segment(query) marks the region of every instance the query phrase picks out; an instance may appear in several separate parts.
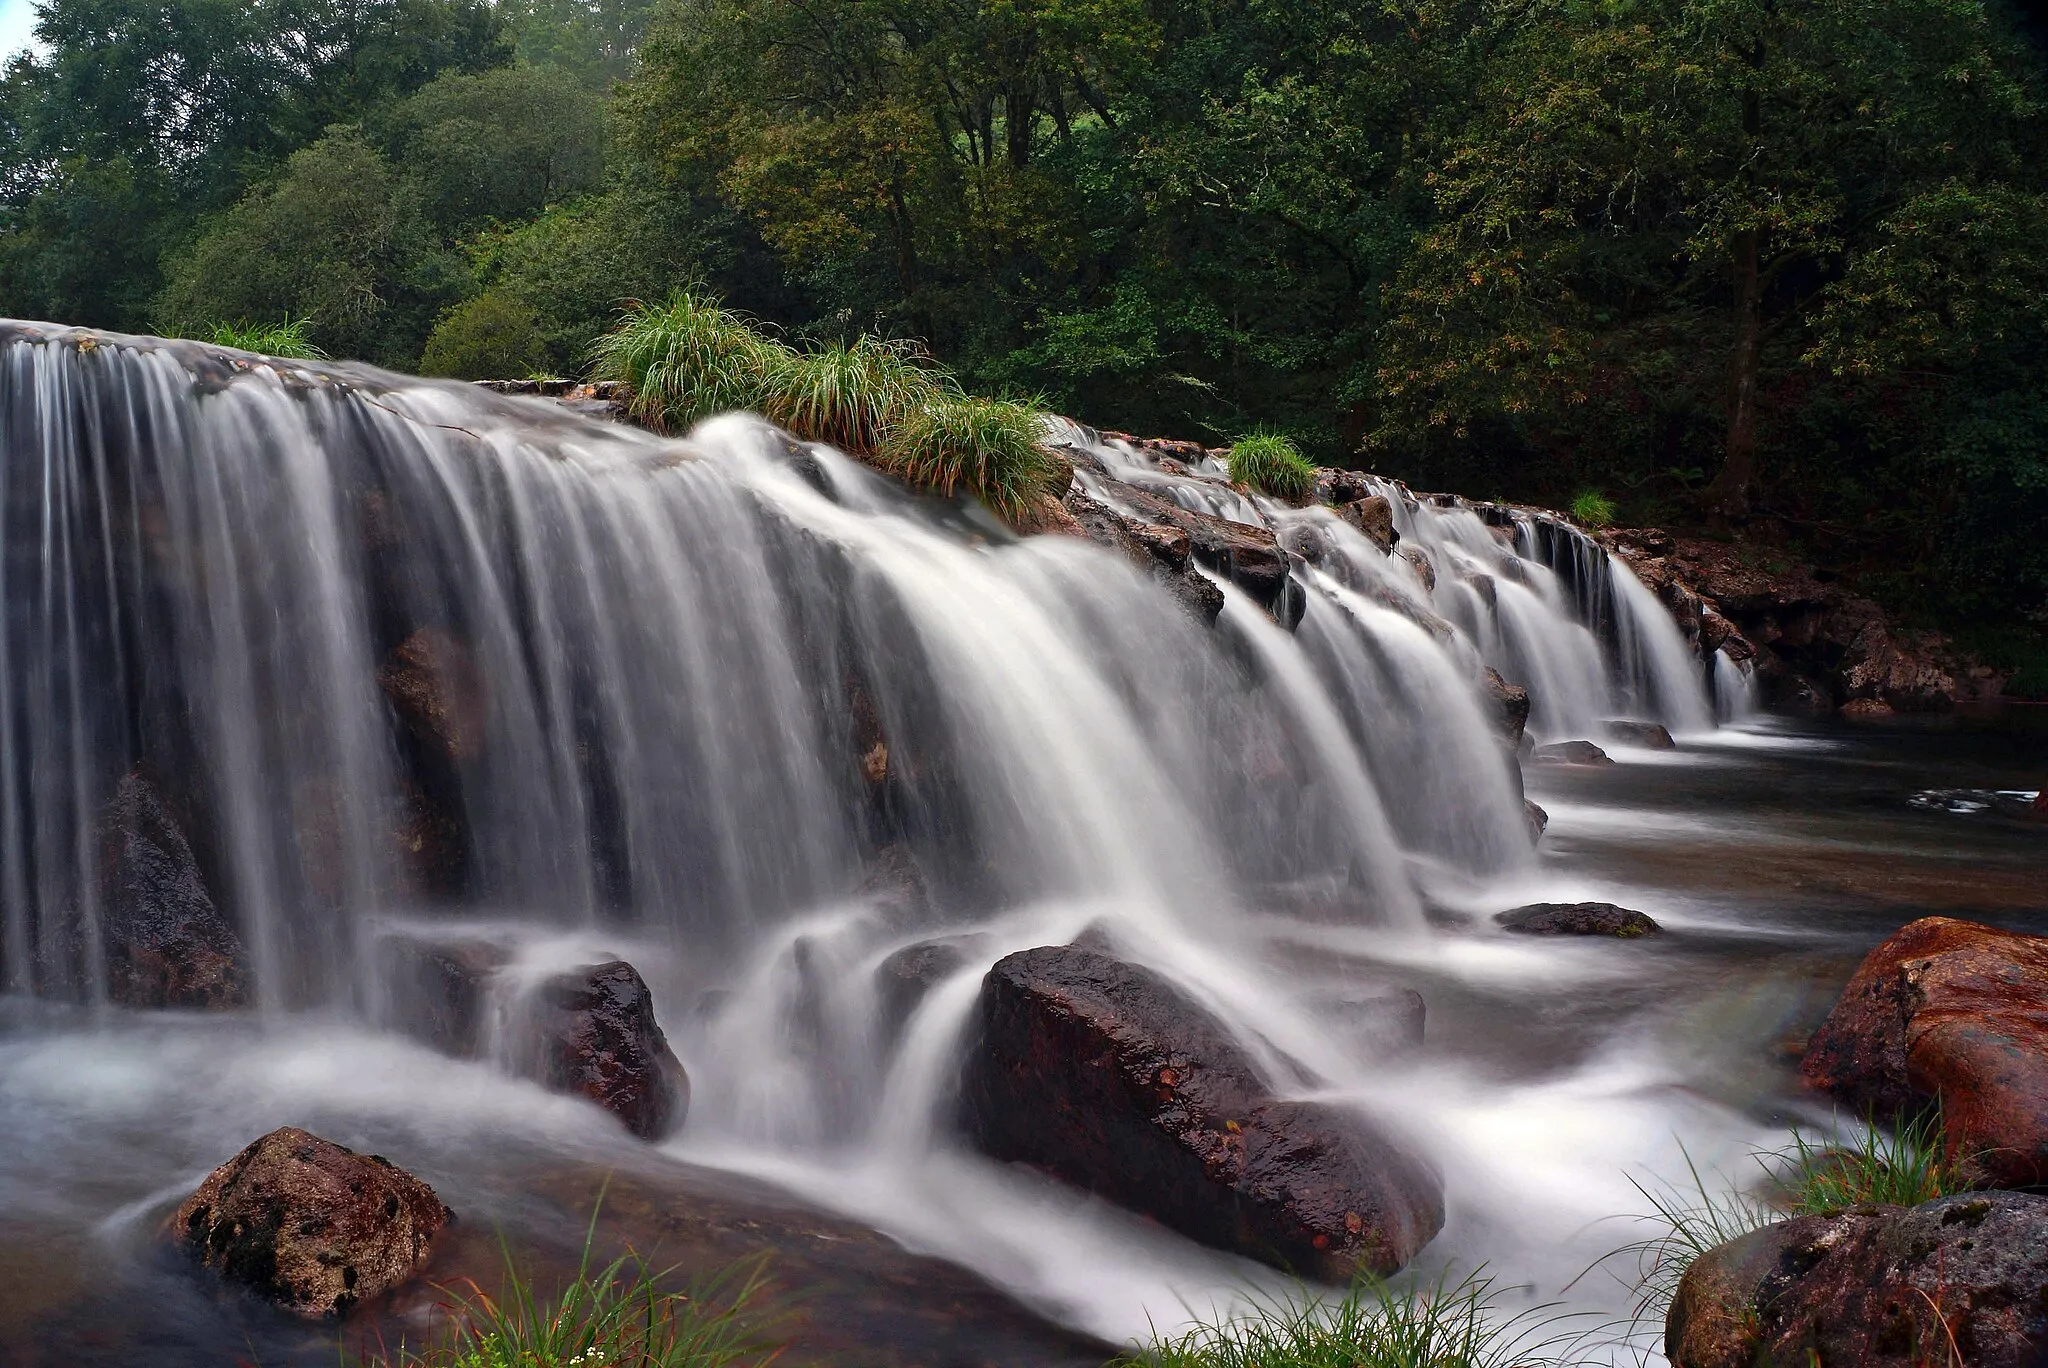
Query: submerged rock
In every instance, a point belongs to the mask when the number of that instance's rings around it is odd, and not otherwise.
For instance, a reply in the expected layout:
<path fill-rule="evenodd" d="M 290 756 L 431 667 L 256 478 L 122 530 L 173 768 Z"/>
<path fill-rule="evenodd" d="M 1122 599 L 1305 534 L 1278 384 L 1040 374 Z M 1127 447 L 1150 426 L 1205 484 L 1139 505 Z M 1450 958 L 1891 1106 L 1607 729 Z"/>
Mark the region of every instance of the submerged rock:
<path fill-rule="evenodd" d="M 1552 936 L 1603 936 L 1617 938 L 1633 938 L 1660 932 L 1662 928 L 1646 914 L 1605 902 L 1584 902 L 1575 904 L 1541 903 L 1526 905 L 1497 914 L 1493 920 L 1506 930 L 1520 934 Z"/>
<path fill-rule="evenodd" d="M 292 1314 L 313 1319 L 343 1315 L 354 1305 L 403 1283 L 423 1263 L 432 1239 L 453 1216 L 429 1186 L 377 1156 L 363 1156 L 292 1126 L 264 1135 L 216 1170 L 179 1207 L 168 1230 L 175 1241 L 202 1264 Z"/>
<path fill-rule="evenodd" d="M 1799 1217 L 1768 1226 L 1708 1251 L 1685 1273 L 1667 1316 L 1665 1350 L 1673 1368 L 1750 1368 L 1762 1364 L 1856 1365 L 1860 1368 L 1916 1368 L 1930 1364 L 1975 1368 L 2039 1368 L 2048 1343 L 2048 1198 L 2012 1193 L 1952 1196 L 1909 1208 L 1869 1205 L 1833 1215 Z"/>
<path fill-rule="evenodd" d="M 245 1000 L 244 951 L 238 936 L 214 904 L 185 836 L 152 784 L 133 771 L 121 780 L 100 821 L 100 915 L 108 997 L 114 1002 L 139 1007 L 230 1008 Z"/>
<path fill-rule="evenodd" d="M 482 676 L 468 646 L 450 633 L 432 627 L 416 630 L 390 652 L 378 674 L 379 685 L 408 730 L 423 744 L 452 762 L 474 759 L 483 745 L 487 715 L 487 702 Z"/>
<path fill-rule="evenodd" d="M 536 1008 L 537 1055 L 543 1082 L 562 1091 L 583 1095 L 618 1116 L 632 1132 L 646 1139 L 658 1139 L 680 1127 L 687 1115 L 691 1084 L 655 1018 L 650 990 L 631 964 L 614 960 L 553 977 L 541 987 Z"/>
<path fill-rule="evenodd" d="M 1523 806 L 1526 820 L 1530 830 L 1532 844 L 1539 842 L 1546 832 L 1549 819 L 1547 811 L 1531 800 L 1524 799 Z"/>
<path fill-rule="evenodd" d="M 1570 740 L 1535 746 L 1531 758 L 1537 763 L 1544 764 L 1582 766 L 1601 766 L 1613 764 L 1613 760 L 1598 746 L 1586 740 Z"/>
<path fill-rule="evenodd" d="M 885 1037 L 892 1039 L 897 1036 L 932 988 L 965 968 L 974 952 L 988 939 L 977 932 L 918 942 L 893 952 L 881 961 L 874 974 L 878 1000 L 879 1025 Z"/>
<path fill-rule="evenodd" d="M 1602 731 L 1611 739 L 1621 743 L 1656 750 L 1676 750 L 1676 742 L 1667 728 L 1659 723 L 1620 719 L 1608 719 L 1601 722 Z"/>
<path fill-rule="evenodd" d="M 1485 698 L 1491 706 L 1490 718 L 1499 734 L 1513 747 L 1519 747 L 1524 735 L 1531 708 L 1531 697 L 1525 688 L 1510 683 L 1492 667 L 1485 667 L 1482 678 Z"/>
<path fill-rule="evenodd" d="M 971 1138 L 994 1158 L 1025 1162 L 1153 1218 L 1194 1239 L 1332 1282 L 1348 1282 L 1361 1270 L 1384 1275 L 1401 1267 L 1434 1236 L 1444 1219 L 1440 1180 L 1429 1168 L 1353 1111 L 1280 1099 L 1223 1025 L 1151 970 L 1071 945 L 1021 951 L 998 962 L 982 982 L 977 1034 L 962 1075 L 963 1122 Z"/>
<path fill-rule="evenodd" d="M 480 1053 L 490 978 L 512 958 L 506 948 L 482 939 L 441 939 L 411 934 L 393 934 L 378 942 L 378 962 L 386 994 L 385 1025 L 441 1052 L 458 1057 L 473 1057 Z"/>
<path fill-rule="evenodd" d="M 1870 952 L 1809 1044 L 1801 1069 L 1808 1084 L 1855 1108 L 1891 1117 L 1939 1103 L 1948 1159 L 1982 1183 L 1997 1186 L 2048 1185 L 2048 940 L 1954 919 L 1935 917 L 1912 922 Z"/>

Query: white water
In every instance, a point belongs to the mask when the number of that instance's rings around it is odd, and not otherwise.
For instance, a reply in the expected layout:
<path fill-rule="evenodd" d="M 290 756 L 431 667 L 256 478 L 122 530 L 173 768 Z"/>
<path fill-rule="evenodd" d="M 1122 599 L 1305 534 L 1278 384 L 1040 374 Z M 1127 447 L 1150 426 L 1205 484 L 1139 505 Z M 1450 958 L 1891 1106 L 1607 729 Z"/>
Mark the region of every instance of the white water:
<path fill-rule="evenodd" d="M 1282 1086 L 1374 1109 L 1444 1167 L 1453 1216 L 1426 1263 L 1493 1267 L 1551 1293 L 1612 1240 L 1590 1223 L 1632 1206 L 1627 1175 L 1675 1161 L 1675 1132 L 1739 1150 L 1751 1129 L 1722 1105 L 1667 1095 L 1680 1066 L 1644 1039 L 1518 1077 L 1469 1058 L 1383 1059 L 1349 1024 L 1346 1006 L 1393 979 L 1456 1006 L 1511 984 L 1522 999 L 1603 993 L 1633 960 L 1430 928 L 1426 901 L 1486 912 L 1559 889 L 1531 857 L 1515 775 L 1481 712 L 1481 665 L 1531 688 L 1537 737 L 1596 736 L 1602 718 L 1653 717 L 1688 735 L 1712 728 L 1704 669 L 1629 571 L 1572 530 L 1519 511 L 1501 528 L 1385 484 L 1403 541 L 1433 563 L 1435 588 L 1331 514 L 1245 499 L 1209 472 L 1162 474 L 1126 448 L 1066 432 L 1118 475 L 1202 511 L 1320 538 L 1329 553 L 1295 567 L 1307 608 L 1291 633 L 1233 589 L 1219 624 L 1204 628 L 1122 559 L 1070 538 L 1012 539 L 978 514 L 913 502 L 831 451 L 798 452 L 750 418 L 717 419 L 678 444 L 570 418 L 543 405 L 351 368 L 258 363 L 189 344 L 98 343 L 56 329 L 15 335 L 1 355 L 0 966 L 8 991 L 99 1002 L 90 818 L 132 763 L 175 774 L 211 817 L 209 867 L 250 952 L 259 1025 L 116 1013 L 1 1049 L 0 1084 L 16 1122 L 77 1160 L 0 1161 L 0 1193 L 83 1191 L 100 1133 L 160 1119 L 171 1151 L 225 1154 L 264 1127 L 316 1110 L 464 1146 L 505 1126 L 569 1148 L 610 1144 L 577 1110 L 483 1064 L 446 1062 L 351 1023 L 380 1018 L 379 938 L 398 930 L 472 928 L 519 946 L 527 972 L 622 953 L 646 975 L 696 1095 L 678 1153 L 760 1174 L 975 1268 L 1069 1322 L 1123 1340 L 1266 1276 L 1095 1203 L 969 1155 L 950 1125 L 951 1081 L 979 974 L 1002 953 L 1094 933 L 1174 978 L 1234 1027 Z M 394 647 L 421 628 L 462 642 L 479 685 L 448 772 L 422 767 L 377 683 Z M 451 785 L 469 843 L 458 896 L 434 889 L 392 838 L 423 783 Z M 941 935 L 971 935 L 969 962 L 890 1037 L 873 975 L 890 952 Z M 930 901 L 861 895 L 865 867 L 887 845 L 921 869 Z M 888 779 L 863 777 L 863 709 L 886 742 Z M 203 1090 L 174 1083 L 202 1053 L 214 1062 Z M 88 952 L 66 948 L 74 908 Z"/>

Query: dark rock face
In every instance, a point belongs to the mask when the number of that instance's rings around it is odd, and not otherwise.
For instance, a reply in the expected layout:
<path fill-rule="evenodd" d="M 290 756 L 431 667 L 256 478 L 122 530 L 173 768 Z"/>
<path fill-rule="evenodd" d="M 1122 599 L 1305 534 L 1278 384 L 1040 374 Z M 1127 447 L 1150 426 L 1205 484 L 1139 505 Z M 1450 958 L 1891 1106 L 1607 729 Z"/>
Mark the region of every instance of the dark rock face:
<path fill-rule="evenodd" d="M 102 816 L 100 832 L 100 911 L 109 998 L 136 1007 L 192 1007 L 218 1009 L 241 1005 L 246 991 L 243 949 L 235 931 L 215 907 L 184 834 L 151 784 L 137 773 L 123 777 Z"/>
<path fill-rule="evenodd" d="M 1520 934 L 1552 936 L 1603 936 L 1617 938 L 1634 938 L 1661 932 L 1660 926 L 1646 914 L 1605 902 L 1587 902 L 1575 904 L 1538 903 L 1522 906 L 1496 915 L 1494 921 L 1506 930 Z"/>
<path fill-rule="evenodd" d="M 172 1238 L 201 1263 L 291 1313 L 312 1319 L 343 1315 L 357 1303 L 403 1283 L 422 1264 L 431 1241 L 453 1216 L 428 1186 L 378 1156 L 365 1156 L 288 1126 L 260 1138 L 215 1171 L 178 1209 L 169 1228 Z"/>
<path fill-rule="evenodd" d="M 1668 729 L 1661 724 L 1620 719 L 1608 719 L 1601 723 L 1602 730 L 1611 739 L 1622 743 L 1655 750 L 1675 750 L 1677 744 Z"/>
<path fill-rule="evenodd" d="M 1860 1110 L 1893 1116 L 1940 1102 L 1948 1159 L 1984 1185 L 2017 1187 L 2048 1184 L 2048 940 L 1948 918 L 1926 918 L 1908 925 L 1870 952 L 1809 1044 L 1801 1069 L 1808 1084 Z"/>
<path fill-rule="evenodd" d="M 1383 552 L 1391 554 L 1400 537 L 1394 525 L 1392 506 L 1384 496 L 1368 495 L 1342 503 L 1337 510 L 1339 517 L 1363 534 Z"/>
<path fill-rule="evenodd" d="M 482 677 L 467 646 L 452 635 L 437 629 L 422 627 L 393 649 L 379 672 L 379 683 L 404 724 L 420 742 L 452 762 L 475 758 L 483 744 L 488 705 Z"/>
<path fill-rule="evenodd" d="M 1862 1368 L 1915 1368 L 1930 1364 L 1993 1368 L 2039 1368 L 2048 1351 L 2048 1198 L 2011 1192 L 1948 1197 L 1911 1208 L 1876 1206 L 1779 1222 L 1709 1251 L 1685 1274 L 1666 1320 L 1666 1353 L 1674 1368 L 1753 1368 L 1760 1364 L 1858 1365 Z"/>
<path fill-rule="evenodd" d="M 1532 844 L 1539 842 L 1547 830 L 1548 818 L 1547 811 L 1532 801 L 1525 799 L 1523 804 L 1525 815 L 1530 828 Z"/>
<path fill-rule="evenodd" d="M 1203 625 L 1213 625 L 1225 602 L 1222 590 L 1191 567 L 1192 540 L 1186 532 L 1175 526 L 1128 518 L 1084 494 L 1077 487 L 1069 491 L 1063 502 L 1083 537 L 1121 552 L 1127 560 L 1159 582 Z"/>
<path fill-rule="evenodd" d="M 1030 1163 L 1204 1242 L 1335 1282 L 1348 1282 L 1359 1270 L 1388 1273 L 1404 1265 L 1440 1228 L 1444 1212 L 1438 1177 L 1359 1117 L 1334 1108 L 1279 1100 L 1223 1027 L 1156 974 L 1106 955 L 1074 947 L 1047 947 L 1007 955 L 983 980 L 978 1034 L 962 1075 L 963 1122 L 971 1138 L 994 1158 Z"/>
<path fill-rule="evenodd" d="M 1499 733 L 1512 746 L 1519 746 L 1531 711 L 1531 698 L 1526 688 L 1508 683 L 1494 668 L 1486 667 L 1483 678 L 1484 696 L 1492 706 L 1491 719 Z"/>
<path fill-rule="evenodd" d="M 683 1124 L 691 1097 L 688 1078 L 655 1019 L 651 994 L 636 970 L 625 961 L 613 961 L 554 977 L 540 989 L 537 1011 L 538 1056 L 544 1082 L 559 1090 L 583 1095 L 618 1116 L 635 1135 L 657 1140 Z"/>
<path fill-rule="evenodd" d="M 1589 741 L 1571 740 L 1535 746 L 1531 757 L 1536 763 L 1582 766 L 1600 766 L 1614 763 L 1604 750 Z"/>
<path fill-rule="evenodd" d="M 1271 530 L 1238 523 L 1185 509 L 1165 498 L 1127 484 L 1115 485 L 1115 497 L 1138 515 L 1132 521 L 1176 529 L 1188 537 L 1192 559 L 1231 580 L 1278 617 L 1291 583 L 1288 559 Z"/>
<path fill-rule="evenodd" d="M 982 935 L 970 934 L 920 942 L 891 953 L 874 970 L 883 1033 L 890 1038 L 896 1037 L 932 988 L 966 967 L 975 949 L 986 939 Z"/>
<path fill-rule="evenodd" d="M 382 982 L 390 992 L 390 1015 L 385 1024 L 445 1054 L 472 1058 L 480 1051 L 489 980 L 510 958 L 503 948 L 481 939 L 441 941 L 409 935 L 395 935 L 382 940 L 377 948 Z"/>

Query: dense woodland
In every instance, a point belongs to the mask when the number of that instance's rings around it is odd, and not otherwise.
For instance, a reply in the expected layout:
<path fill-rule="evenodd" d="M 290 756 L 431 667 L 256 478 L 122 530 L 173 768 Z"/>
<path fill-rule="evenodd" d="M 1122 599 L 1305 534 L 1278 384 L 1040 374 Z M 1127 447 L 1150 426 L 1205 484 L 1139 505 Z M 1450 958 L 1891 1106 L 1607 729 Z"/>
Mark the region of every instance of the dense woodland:
<path fill-rule="evenodd" d="M 0 111 L 0 312 L 122 329 L 189 333 L 226 320 L 303 319 L 328 353 L 457 377 L 578 373 L 623 303 L 695 286 L 806 341 L 870 334 L 916 339 L 978 389 L 1027 394 L 1102 426 L 1219 440 L 1263 428 L 1291 433 L 1314 455 L 1472 494 L 1558 502 L 1597 487 L 1631 520 L 1712 524 L 1842 569 L 1922 619 L 1975 629 L 1993 656 L 2037 649 L 2048 567 L 2048 43 L 2001 0 L 504 0 L 41 0 L 40 48 L 7 71 Z"/>

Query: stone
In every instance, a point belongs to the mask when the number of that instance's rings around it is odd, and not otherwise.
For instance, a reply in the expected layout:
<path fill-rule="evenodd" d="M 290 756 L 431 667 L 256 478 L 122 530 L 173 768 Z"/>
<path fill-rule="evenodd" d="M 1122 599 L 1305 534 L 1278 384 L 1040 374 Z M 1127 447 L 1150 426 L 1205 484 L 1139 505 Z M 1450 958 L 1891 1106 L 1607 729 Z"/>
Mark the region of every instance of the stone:
<path fill-rule="evenodd" d="M 1685 1272 L 1667 1315 L 1665 1353 L 1674 1368 L 1753 1368 L 1757 1365 L 1856 1365 L 1860 1368 L 1918 1368 L 1931 1364 L 1963 1368 L 2039 1368 L 2048 1339 L 2048 1198 L 2015 1193 L 1953 1195 L 1914 1207 L 1870 1206 L 1777 1222 L 1707 1251 Z"/>
<path fill-rule="evenodd" d="M 119 783 L 99 823 L 99 915 L 108 997 L 128 1007 L 225 1009 L 242 1005 L 246 998 L 245 954 L 238 935 L 214 903 L 184 833 L 153 785 L 138 772 L 129 772 Z"/>
<path fill-rule="evenodd" d="M 1200 1242 L 1272 1263 L 1302 1275 L 1345 1284 L 1360 1272 L 1389 1274 L 1409 1261 L 1442 1226 L 1443 1200 L 1439 1176 L 1361 1116 L 1336 1106 L 1279 1100 L 1245 1051 L 1217 1020 L 1152 971 L 1092 950 L 1069 946 L 1024 950 L 999 960 L 982 982 L 975 1041 L 962 1071 L 963 1128 L 994 1159 L 1027 1163 L 1154 1219 Z"/>
<path fill-rule="evenodd" d="M 874 971 L 879 1023 L 884 1039 L 896 1038 L 933 987 L 964 969 L 987 937 L 972 933 L 923 941 L 902 948 L 885 957 Z"/>
<path fill-rule="evenodd" d="M 380 939 L 377 948 L 381 983 L 385 991 L 384 1024 L 440 1052 L 460 1058 L 475 1058 L 482 1050 L 490 980 L 512 957 L 504 947 L 482 939 L 442 939 L 411 933 L 395 933 Z"/>
<path fill-rule="evenodd" d="M 1570 740 L 1535 746 L 1531 756 L 1533 761 L 1540 764 L 1583 766 L 1600 766 L 1614 764 L 1613 760 L 1596 744 L 1584 740 Z"/>
<path fill-rule="evenodd" d="M 1321 503 L 1339 507 L 1372 497 L 1373 493 L 1369 479 L 1364 472 L 1324 467 L 1317 467 L 1316 472 L 1316 500 Z"/>
<path fill-rule="evenodd" d="M 542 1082 L 557 1090 L 584 1096 L 616 1115 L 635 1134 L 650 1140 L 660 1139 L 683 1125 L 690 1101 L 690 1082 L 655 1018 L 651 993 L 637 971 L 625 961 L 610 961 L 555 976 L 540 987 L 535 1008 L 536 1055 Z"/>
<path fill-rule="evenodd" d="M 487 697 L 480 672 L 467 645 L 447 631 L 421 627 L 392 649 L 378 674 L 379 683 L 401 720 L 418 740 L 451 761 L 468 761 L 480 754 L 487 720 Z"/>
<path fill-rule="evenodd" d="M 1547 830 L 1548 820 L 1547 811 L 1531 800 L 1525 799 L 1523 804 L 1525 815 L 1530 831 L 1532 845 L 1538 843 Z"/>
<path fill-rule="evenodd" d="M 1433 562 L 1425 550 L 1419 547 L 1409 546 L 1400 549 L 1399 554 L 1408 561 L 1422 587 L 1426 593 L 1433 593 L 1436 586 L 1436 572 Z"/>
<path fill-rule="evenodd" d="M 424 1261 L 433 1238 L 453 1217 L 429 1186 L 379 1156 L 359 1154 L 294 1127 L 285 1127 L 261 1137 L 216 1170 L 178 1208 L 168 1227 L 172 1240 L 206 1267 L 292 1314 L 309 1319 L 334 1317 L 407 1281 Z"/>
<path fill-rule="evenodd" d="M 1129 562 L 1161 584 L 1193 616 L 1205 626 L 1213 625 L 1225 602 L 1222 590 L 1192 567 L 1192 538 L 1177 526 L 1152 523 L 1124 515 L 1081 492 L 1078 485 L 1067 494 L 1063 503 L 1087 539 L 1120 552 Z"/>
<path fill-rule="evenodd" d="M 1389 986 L 1362 992 L 1354 990 L 1342 996 L 1323 999 L 1322 1012 L 1337 1020 L 1356 1044 L 1384 1055 L 1406 1054 L 1421 1048 L 1425 1041 L 1427 1014 L 1426 1003 L 1420 992 L 1411 988 Z"/>
<path fill-rule="evenodd" d="M 1935 916 L 1910 923 L 1869 953 L 1810 1042 L 1801 1067 L 1806 1083 L 1852 1108 L 1887 1118 L 1904 1116 L 1939 1102 L 1947 1160 L 1982 1185 L 2009 1187 L 2048 1185 L 2048 939 Z"/>
<path fill-rule="evenodd" d="M 1850 720 L 1890 717 L 1896 715 L 1896 710 L 1888 703 L 1881 699 L 1864 697 L 1848 699 L 1839 709 L 1839 715 Z"/>
<path fill-rule="evenodd" d="M 1605 902 L 1584 902 L 1575 904 L 1541 903 L 1525 905 L 1497 914 L 1493 920 L 1506 930 L 1521 934 L 1551 936 L 1602 936 L 1616 938 L 1633 938 L 1660 933 L 1661 927 L 1646 914 Z"/>
<path fill-rule="evenodd" d="M 1667 728 L 1659 723 L 1620 719 L 1608 719 L 1601 722 L 1601 729 L 1612 740 L 1637 747 L 1656 750 L 1676 750 L 1676 742 Z"/>
<path fill-rule="evenodd" d="M 1498 733 L 1513 747 L 1519 747 L 1531 710 L 1531 697 L 1525 688 L 1509 683 L 1494 668 L 1486 667 L 1483 674 L 1484 697 L 1490 705 L 1489 717 Z"/>
<path fill-rule="evenodd" d="M 1391 554 L 1400 537 L 1394 523 L 1392 506 L 1384 496 L 1369 495 L 1350 500 L 1340 505 L 1337 510 L 1339 517 L 1362 534 L 1383 552 Z"/>

